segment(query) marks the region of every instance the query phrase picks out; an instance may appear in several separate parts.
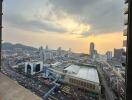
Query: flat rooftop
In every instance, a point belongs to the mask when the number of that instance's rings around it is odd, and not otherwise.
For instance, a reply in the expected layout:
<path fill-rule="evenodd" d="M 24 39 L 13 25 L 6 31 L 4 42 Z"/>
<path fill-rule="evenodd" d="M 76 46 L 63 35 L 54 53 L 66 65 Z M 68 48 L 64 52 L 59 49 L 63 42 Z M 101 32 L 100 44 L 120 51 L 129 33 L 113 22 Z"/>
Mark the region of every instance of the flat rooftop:
<path fill-rule="evenodd" d="M 41 98 L 34 94 L 32 92 L 21 86 L 16 82 L 13 80 L 12 80 L 5 75 L 1 73 L 0 74 L 0 100 L 43 100 Z"/>
<path fill-rule="evenodd" d="M 82 66 L 75 65 L 71 65 L 63 70 L 67 71 L 67 75 L 68 74 L 75 77 L 89 81 L 94 82 L 98 84 L 99 84 L 99 79 L 97 70 L 94 68 Z"/>

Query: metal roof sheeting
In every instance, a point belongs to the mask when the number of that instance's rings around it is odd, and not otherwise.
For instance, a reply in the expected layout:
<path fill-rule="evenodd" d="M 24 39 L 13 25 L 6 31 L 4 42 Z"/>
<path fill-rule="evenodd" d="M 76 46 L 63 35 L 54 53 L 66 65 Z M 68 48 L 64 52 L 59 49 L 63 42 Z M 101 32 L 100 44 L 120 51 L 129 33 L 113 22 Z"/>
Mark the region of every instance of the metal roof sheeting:
<path fill-rule="evenodd" d="M 65 71 L 66 69 L 67 73 L 75 77 L 89 81 L 94 82 L 99 84 L 99 79 L 97 70 L 95 68 L 87 67 L 80 66 L 76 65 L 70 65 L 70 66 L 64 69 Z"/>

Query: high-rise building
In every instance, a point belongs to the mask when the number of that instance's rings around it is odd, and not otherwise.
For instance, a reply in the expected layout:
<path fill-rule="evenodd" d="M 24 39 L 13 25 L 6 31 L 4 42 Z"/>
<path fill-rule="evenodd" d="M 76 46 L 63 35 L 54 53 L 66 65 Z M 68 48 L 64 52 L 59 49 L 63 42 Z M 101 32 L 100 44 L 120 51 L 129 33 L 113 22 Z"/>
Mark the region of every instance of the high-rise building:
<path fill-rule="evenodd" d="M 107 60 L 111 60 L 112 58 L 112 51 L 107 51 L 106 53 L 107 57 Z"/>
<path fill-rule="evenodd" d="M 58 47 L 57 52 L 57 56 L 60 57 L 61 57 L 62 53 L 61 47 Z"/>
<path fill-rule="evenodd" d="M 90 54 L 91 56 L 94 50 L 94 43 L 92 41 L 90 44 Z"/>
<path fill-rule="evenodd" d="M 115 58 L 120 61 L 122 58 L 124 51 L 124 49 L 114 49 L 114 58 Z"/>
<path fill-rule="evenodd" d="M 89 53 L 91 58 L 95 58 L 97 54 L 97 50 L 95 50 L 95 46 L 93 42 L 91 42 L 90 45 L 90 49 Z"/>
<path fill-rule="evenodd" d="M 42 45 L 39 49 L 40 54 L 39 52 L 40 58 L 40 59 L 44 64 L 44 51 Z"/>
<path fill-rule="evenodd" d="M 49 60 L 53 59 L 52 58 L 52 52 L 48 51 L 47 53 L 45 50 L 44 55 L 44 61 Z"/>
<path fill-rule="evenodd" d="M 90 57 L 93 57 L 94 53 L 94 43 L 92 41 L 90 44 L 90 50 L 89 54 L 90 52 Z"/>
<path fill-rule="evenodd" d="M 71 48 L 69 48 L 68 53 L 68 57 L 71 57 Z"/>
<path fill-rule="evenodd" d="M 52 51 L 50 50 L 49 49 L 47 44 L 44 51 L 44 61 L 51 60 L 53 58 L 52 55 Z"/>
<path fill-rule="evenodd" d="M 46 45 L 45 50 L 48 51 L 48 45 Z"/>

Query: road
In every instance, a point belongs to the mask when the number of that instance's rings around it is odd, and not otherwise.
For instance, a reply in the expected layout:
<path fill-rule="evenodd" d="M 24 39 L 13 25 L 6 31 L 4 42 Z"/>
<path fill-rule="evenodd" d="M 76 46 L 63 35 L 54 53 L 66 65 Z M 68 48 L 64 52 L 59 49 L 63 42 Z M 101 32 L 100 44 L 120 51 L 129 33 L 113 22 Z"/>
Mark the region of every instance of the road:
<path fill-rule="evenodd" d="M 3 61 L 2 64 L 2 72 L 8 76 L 12 79 L 14 80 L 26 88 L 31 90 L 31 91 L 35 93 L 41 97 L 45 92 L 49 90 L 49 88 L 45 86 L 40 82 L 38 81 L 33 80 L 35 79 L 30 78 L 16 72 L 15 69 L 11 68 L 9 65 L 8 61 Z"/>
<path fill-rule="evenodd" d="M 9 61 L 8 60 L 4 60 L 3 62 L 2 60 L 2 72 L 8 76 L 12 79 L 14 80 L 21 85 L 35 93 L 37 95 L 41 97 L 50 90 L 51 87 L 48 86 L 44 84 L 44 83 L 37 79 L 28 77 L 24 75 L 19 73 L 9 65 Z M 51 100 L 71 100 L 72 97 L 66 96 L 68 95 L 64 95 L 61 91 L 61 93 L 59 93 L 55 92 L 57 93 L 53 93 L 46 99 Z"/>
<path fill-rule="evenodd" d="M 101 66 L 98 66 L 97 69 L 100 75 L 101 79 L 101 84 L 104 86 L 105 90 L 105 94 L 106 100 L 117 100 L 115 98 L 117 97 L 115 95 L 109 86 L 108 85 L 106 79 L 105 79 L 103 70 L 99 67 Z"/>
<path fill-rule="evenodd" d="M 115 69 L 115 68 L 112 67 L 108 62 L 104 61 L 102 62 L 110 68 L 114 70 L 113 71 L 119 78 L 125 82 L 125 79 L 118 73 L 117 72 Z"/>

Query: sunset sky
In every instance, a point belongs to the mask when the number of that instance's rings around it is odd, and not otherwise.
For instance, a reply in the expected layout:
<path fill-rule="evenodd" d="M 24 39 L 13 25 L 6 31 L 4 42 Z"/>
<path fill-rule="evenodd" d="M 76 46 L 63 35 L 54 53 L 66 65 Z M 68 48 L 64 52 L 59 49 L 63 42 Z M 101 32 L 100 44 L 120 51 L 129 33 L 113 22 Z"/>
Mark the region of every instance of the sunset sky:
<path fill-rule="evenodd" d="M 49 47 L 50 48 L 55 49 L 59 47 L 59 46 L 63 47 L 61 48 L 67 50 L 70 48 L 75 52 L 79 52 L 88 53 L 89 49 L 89 46 L 90 42 L 94 42 L 99 53 L 104 53 L 108 50 L 112 50 L 115 48 L 121 48 L 123 43 L 123 39 L 124 39 L 122 31 L 123 31 L 123 8 L 124 0 L 4 0 L 3 17 L 3 38 L 4 42 L 19 43 L 21 43 L 27 45 L 36 47 L 48 45 Z"/>

